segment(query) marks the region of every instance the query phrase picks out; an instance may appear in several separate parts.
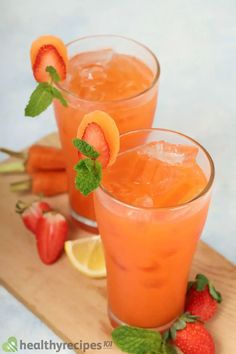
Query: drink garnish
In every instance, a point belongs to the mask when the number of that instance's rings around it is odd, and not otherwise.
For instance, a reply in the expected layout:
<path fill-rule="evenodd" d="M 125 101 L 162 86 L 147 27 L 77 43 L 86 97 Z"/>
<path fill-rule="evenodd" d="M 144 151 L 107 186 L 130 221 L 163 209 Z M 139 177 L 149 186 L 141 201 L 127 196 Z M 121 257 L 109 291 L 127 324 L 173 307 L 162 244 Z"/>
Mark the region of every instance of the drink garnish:
<path fill-rule="evenodd" d="M 53 66 L 59 74 L 60 80 L 64 80 L 66 77 L 68 62 L 67 48 L 61 39 L 55 36 L 49 35 L 38 37 L 32 44 L 30 51 L 30 55 L 32 70 L 36 81 L 41 82 L 48 82 L 50 78 L 48 73 L 45 68 L 48 66 Z"/>
<path fill-rule="evenodd" d="M 25 116 L 33 117 L 37 116 L 48 108 L 48 106 L 52 103 L 53 99 L 59 100 L 63 106 L 67 107 L 67 102 L 61 93 L 57 88 L 53 86 L 53 83 L 57 83 L 59 80 L 59 76 L 55 68 L 49 66 L 45 69 L 49 74 L 51 78 L 51 82 L 40 82 L 35 89 L 31 95 L 28 103 L 25 109 Z"/>
<path fill-rule="evenodd" d="M 100 184 L 102 176 L 102 164 L 96 159 L 99 157 L 99 153 L 93 149 L 94 148 L 84 141 L 77 138 L 73 140 L 73 144 L 84 156 L 88 156 L 85 158 L 80 160 L 74 167 L 75 171 L 77 172 L 75 182 L 76 188 L 79 189 L 82 194 L 86 196 L 91 192 L 97 188 Z"/>
<path fill-rule="evenodd" d="M 105 260 L 102 243 L 101 239 L 99 235 L 84 237 L 79 239 L 66 241 L 64 247 L 67 255 L 70 262 L 77 270 L 86 275 L 93 278 L 102 278 L 106 277 L 106 269 Z"/>
<path fill-rule="evenodd" d="M 60 81 L 66 78 L 67 65 L 68 61 L 67 52 L 67 48 L 61 39 L 54 36 L 47 35 L 49 36 L 42 36 L 35 40 L 32 44 L 30 52 L 33 74 L 38 84 L 36 88 L 31 95 L 29 102 L 25 109 L 25 116 L 34 117 L 38 115 L 48 108 L 48 106 L 52 103 L 53 99 L 59 100 L 63 106 L 67 107 L 67 102 L 59 90 L 54 86 Z"/>
<path fill-rule="evenodd" d="M 100 184 L 102 177 L 102 169 L 113 164 L 117 156 L 119 149 L 119 131 L 114 121 L 107 113 L 100 111 L 94 111 L 84 116 L 79 126 L 77 134 L 77 138 L 73 140 L 73 144 L 79 151 L 80 160 L 74 167 L 77 173 L 76 178 L 76 187 L 85 196 L 97 188 Z"/>
<path fill-rule="evenodd" d="M 150 330 L 127 326 L 123 325 L 118 327 L 113 330 L 112 334 L 112 338 L 115 344 L 123 351 L 132 354 L 177 354 L 175 347 L 168 343 L 164 340 L 159 332 Z"/>

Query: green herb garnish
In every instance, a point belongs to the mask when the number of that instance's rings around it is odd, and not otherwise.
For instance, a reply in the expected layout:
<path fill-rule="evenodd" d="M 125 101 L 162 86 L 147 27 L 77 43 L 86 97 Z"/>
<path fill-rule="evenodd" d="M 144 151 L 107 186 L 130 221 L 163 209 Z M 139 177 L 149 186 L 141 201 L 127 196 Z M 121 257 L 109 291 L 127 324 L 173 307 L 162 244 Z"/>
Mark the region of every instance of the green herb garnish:
<path fill-rule="evenodd" d="M 150 330 L 133 327 L 125 326 L 120 326 L 113 330 L 112 334 L 112 338 L 115 344 L 123 351 L 127 353 L 134 354 L 177 354 L 176 348 L 169 344 L 164 340 L 159 332 Z"/>
<path fill-rule="evenodd" d="M 99 156 L 99 154 L 93 147 L 83 140 L 77 138 L 73 140 L 73 144 L 82 154 L 86 156 L 86 158 L 79 161 L 74 167 L 75 171 L 77 172 L 75 182 L 76 187 L 83 195 L 87 196 L 91 192 L 97 188 L 100 184 L 102 177 L 102 165 L 97 159 Z"/>
<path fill-rule="evenodd" d="M 46 70 L 49 74 L 51 78 L 50 83 L 46 82 L 39 83 L 36 88 L 31 95 L 28 103 L 25 109 L 25 116 L 34 117 L 45 111 L 52 102 L 53 99 L 58 99 L 64 107 L 68 106 L 67 102 L 61 93 L 53 84 L 60 82 L 60 77 L 55 68 L 51 66 L 47 66 Z"/>

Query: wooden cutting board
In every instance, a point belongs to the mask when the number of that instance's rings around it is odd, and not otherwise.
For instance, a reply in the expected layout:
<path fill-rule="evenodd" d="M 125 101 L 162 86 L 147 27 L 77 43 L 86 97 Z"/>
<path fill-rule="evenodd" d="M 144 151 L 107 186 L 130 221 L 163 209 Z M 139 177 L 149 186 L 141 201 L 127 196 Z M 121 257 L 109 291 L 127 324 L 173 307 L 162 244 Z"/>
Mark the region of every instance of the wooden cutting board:
<path fill-rule="evenodd" d="M 24 174 L 15 176 L 0 176 L 0 279 L 3 285 L 66 342 L 94 342 L 109 343 L 111 339 L 111 327 L 107 317 L 106 308 L 106 281 L 90 279 L 76 271 L 69 263 L 65 255 L 54 265 L 48 266 L 41 263 L 37 255 L 34 237 L 25 229 L 20 218 L 14 211 L 16 201 L 20 198 L 31 201 L 35 198 L 31 194 L 17 195 L 9 193 L 9 183 L 18 180 L 26 178 Z M 212 333 L 216 342 L 216 354 L 231 354 L 236 353 L 235 335 L 236 331 L 236 267 L 227 260 L 204 243 L 200 242 L 194 259 L 191 274 L 192 278 L 197 272 L 205 273 L 215 284 L 218 289 L 222 292 L 224 300 L 215 319 L 207 326 Z M 68 216 L 68 202 L 67 195 L 62 195 L 50 199 L 51 205 Z M 70 220 L 70 238 L 83 237 L 89 235 L 84 231 L 78 230 Z M 85 353 L 106 352 L 110 354 L 120 353 L 113 343 L 112 348 L 101 350 L 89 350 Z M 40 141 L 46 144 L 59 144 L 55 133 Z"/>

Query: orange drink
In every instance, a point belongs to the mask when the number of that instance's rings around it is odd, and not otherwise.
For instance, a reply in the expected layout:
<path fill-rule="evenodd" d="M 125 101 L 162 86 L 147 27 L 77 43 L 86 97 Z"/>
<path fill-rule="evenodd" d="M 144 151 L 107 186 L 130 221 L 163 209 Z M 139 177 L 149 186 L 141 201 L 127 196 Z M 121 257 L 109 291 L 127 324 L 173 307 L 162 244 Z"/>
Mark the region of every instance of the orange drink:
<path fill-rule="evenodd" d="M 204 225 L 206 220 L 214 175 L 214 166 L 211 158 L 205 149 L 195 141 L 179 133 L 161 129 L 146 129 L 122 134 L 121 139 L 121 151 L 114 164 L 103 171 L 102 186 L 95 191 L 95 208 L 98 225 L 104 247 L 106 260 L 109 314 L 112 324 L 125 324 L 147 328 L 166 328 L 183 310 L 189 272 L 193 256 Z"/>
<path fill-rule="evenodd" d="M 66 160 L 69 183 L 69 193 L 72 216 L 80 222 L 92 227 L 96 227 L 93 200 L 93 196 L 84 197 L 74 186 L 75 172 L 73 168 L 79 158 L 72 144 L 72 139 L 76 136 L 78 127 L 84 115 L 95 110 L 101 110 L 107 112 L 114 118 L 121 133 L 131 130 L 151 127 L 157 102 L 158 80 L 160 72 L 159 64 L 154 54 L 144 46 L 132 40 L 116 36 L 97 36 L 79 39 L 68 44 L 69 60 L 66 79 L 58 86 L 70 105 L 64 108 L 58 101 L 54 101 L 54 106 L 60 137 Z"/>

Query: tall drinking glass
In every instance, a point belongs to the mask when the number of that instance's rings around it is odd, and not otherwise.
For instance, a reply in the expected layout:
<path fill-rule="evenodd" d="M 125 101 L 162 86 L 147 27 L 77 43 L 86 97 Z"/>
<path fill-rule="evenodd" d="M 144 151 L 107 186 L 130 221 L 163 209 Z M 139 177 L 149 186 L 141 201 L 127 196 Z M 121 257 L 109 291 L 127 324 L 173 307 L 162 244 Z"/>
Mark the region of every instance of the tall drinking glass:
<path fill-rule="evenodd" d="M 146 129 L 126 133 L 121 136 L 121 151 L 114 165 L 103 171 L 102 186 L 97 189 L 94 195 L 96 216 L 105 252 L 107 271 L 108 303 L 109 315 L 113 325 L 126 324 L 140 327 L 164 329 L 182 313 L 183 309 L 189 272 L 196 247 L 206 220 L 214 177 L 214 164 L 208 152 L 198 143 L 185 135 L 172 131 L 161 129 Z"/>
<path fill-rule="evenodd" d="M 127 38 L 111 35 L 104 35 L 81 38 L 71 42 L 67 46 L 69 57 L 69 62 L 66 79 L 58 87 L 68 101 L 68 107 L 64 107 L 55 99 L 54 108 L 58 126 L 60 138 L 65 155 L 69 185 L 69 194 L 72 216 L 78 221 L 90 227 L 96 227 L 93 200 L 93 196 L 84 197 L 80 192 L 75 189 L 75 172 L 73 168 L 78 159 L 76 151 L 72 145 L 72 139 L 76 137 L 78 126 L 84 115 L 95 110 L 104 110 L 114 118 L 121 133 L 131 130 L 151 127 L 156 106 L 160 68 L 157 58 L 148 48 L 137 42 Z"/>

